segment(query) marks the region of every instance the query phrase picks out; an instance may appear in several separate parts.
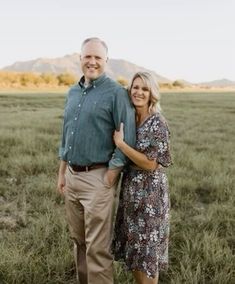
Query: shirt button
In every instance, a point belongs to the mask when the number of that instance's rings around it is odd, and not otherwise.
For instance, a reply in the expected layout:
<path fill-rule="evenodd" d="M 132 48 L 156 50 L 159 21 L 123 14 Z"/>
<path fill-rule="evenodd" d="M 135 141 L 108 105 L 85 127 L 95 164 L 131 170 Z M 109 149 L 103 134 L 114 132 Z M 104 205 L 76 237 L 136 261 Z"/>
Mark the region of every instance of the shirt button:
<path fill-rule="evenodd" d="M 94 88 L 96 88 L 95 84 L 93 87 Z"/>
<path fill-rule="evenodd" d="M 70 165 L 71 163 L 70 159 L 69 161 L 68 161 Z"/>
<path fill-rule="evenodd" d="M 69 146 L 69 149 L 71 149 L 71 146 Z"/>
<path fill-rule="evenodd" d="M 71 134 L 73 135 L 74 133 L 72 130 Z"/>
<path fill-rule="evenodd" d="M 77 117 L 75 117 L 74 120 L 77 120 Z"/>
<path fill-rule="evenodd" d="M 82 105 L 80 104 L 77 106 L 80 107 Z"/>
<path fill-rule="evenodd" d="M 82 93 L 85 95 L 86 93 L 87 92 Z"/>

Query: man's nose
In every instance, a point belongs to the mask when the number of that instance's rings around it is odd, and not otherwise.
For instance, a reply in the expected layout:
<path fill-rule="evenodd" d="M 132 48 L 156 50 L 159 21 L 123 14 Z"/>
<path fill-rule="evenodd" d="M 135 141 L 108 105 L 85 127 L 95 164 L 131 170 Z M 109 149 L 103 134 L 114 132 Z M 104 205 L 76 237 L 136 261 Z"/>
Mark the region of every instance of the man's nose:
<path fill-rule="evenodd" d="M 95 65 L 96 63 L 95 57 L 91 57 L 89 61 L 89 64 Z"/>

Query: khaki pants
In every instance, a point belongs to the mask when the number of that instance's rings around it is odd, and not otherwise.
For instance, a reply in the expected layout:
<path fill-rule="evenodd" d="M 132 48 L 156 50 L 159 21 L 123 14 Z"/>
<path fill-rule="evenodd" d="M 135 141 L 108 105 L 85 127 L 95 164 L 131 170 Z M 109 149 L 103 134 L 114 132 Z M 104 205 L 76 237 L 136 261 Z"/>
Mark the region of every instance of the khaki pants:
<path fill-rule="evenodd" d="M 77 278 L 80 284 L 113 284 L 113 269 L 112 264 L 113 260 L 110 252 L 110 248 L 112 236 L 112 222 L 115 185 L 111 188 L 105 185 L 103 181 L 104 175 L 107 169 L 105 167 L 87 172 L 72 173 L 68 168 L 66 172 L 66 180 L 65 201 L 67 218 L 71 235 L 74 241 L 74 252 L 77 271 Z"/>

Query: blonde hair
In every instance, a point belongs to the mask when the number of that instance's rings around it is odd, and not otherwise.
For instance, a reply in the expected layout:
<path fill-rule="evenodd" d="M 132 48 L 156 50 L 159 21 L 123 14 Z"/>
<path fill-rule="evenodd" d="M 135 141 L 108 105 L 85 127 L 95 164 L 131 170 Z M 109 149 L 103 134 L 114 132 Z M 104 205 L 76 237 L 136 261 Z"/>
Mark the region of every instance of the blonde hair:
<path fill-rule="evenodd" d="M 129 93 L 130 93 L 133 83 L 136 78 L 141 78 L 149 90 L 150 92 L 149 108 L 148 110 L 150 114 L 153 114 L 161 111 L 160 103 L 160 99 L 159 86 L 157 82 L 150 73 L 146 72 L 137 72 L 133 77 L 129 89 Z"/>

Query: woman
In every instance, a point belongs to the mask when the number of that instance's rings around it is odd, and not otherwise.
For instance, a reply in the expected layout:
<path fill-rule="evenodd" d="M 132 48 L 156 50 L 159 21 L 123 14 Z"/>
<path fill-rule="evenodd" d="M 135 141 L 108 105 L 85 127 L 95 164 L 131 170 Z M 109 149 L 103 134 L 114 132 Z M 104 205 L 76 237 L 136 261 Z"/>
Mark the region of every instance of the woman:
<path fill-rule="evenodd" d="M 159 271 L 167 268 L 168 262 L 169 211 L 168 181 L 163 167 L 167 167 L 171 164 L 171 160 L 169 148 L 169 132 L 166 121 L 160 113 L 159 96 L 158 86 L 155 82 L 150 74 L 146 72 L 139 72 L 133 77 L 130 89 L 130 96 L 136 111 L 137 139 L 135 149 L 131 148 L 124 140 L 123 129 L 124 125 L 122 123 L 119 131 L 115 131 L 114 136 L 114 140 L 117 147 L 131 160 L 131 164 L 124 173 L 117 214 L 113 244 L 112 248 L 116 260 L 123 259 L 128 270 L 132 270 L 134 278 L 138 284 L 154 284 L 158 283 L 158 279 Z"/>

